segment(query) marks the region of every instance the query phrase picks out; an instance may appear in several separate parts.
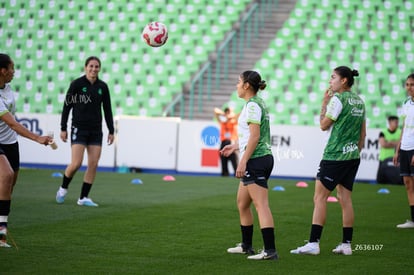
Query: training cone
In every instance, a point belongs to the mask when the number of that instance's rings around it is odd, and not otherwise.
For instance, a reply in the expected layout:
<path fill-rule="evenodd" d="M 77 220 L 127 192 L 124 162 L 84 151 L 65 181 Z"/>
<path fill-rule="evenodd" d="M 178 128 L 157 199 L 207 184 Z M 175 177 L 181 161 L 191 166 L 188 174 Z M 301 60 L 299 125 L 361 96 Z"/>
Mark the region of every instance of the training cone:
<path fill-rule="evenodd" d="M 56 173 L 52 173 L 52 177 L 59 177 L 59 178 L 63 177 L 63 174 L 59 172 L 54 172 Z"/>
<path fill-rule="evenodd" d="M 338 202 L 338 199 L 337 198 L 333 196 L 329 196 L 327 199 L 327 202 Z"/>
<path fill-rule="evenodd" d="M 385 188 L 382 188 L 378 190 L 378 193 L 381 194 L 388 194 L 391 192 L 389 190 Z"/>
<path fill-rule="evenodd" d="M 276 186 L 271 190 L 276 191 L 285 191 L 285 188 L 282 186 Z"/>
<path fill-rule="evenodd" d="M 175 181 L 175 178 L 174 177 L 170 175 L 167 175 L 163 177 L 163 180 L 166 181 Z"/>
<path fill-rule="evenodd" d="M 296 187 L 303 188 L 309 187 L 307 186 L 309 185 L 305 182 L 301 181 L 302 182 L 297 182 Z"/>
<path fill-rule="evenodd" d="M 138 178 L 136 178 L 132 180 L 131 183 L 134 184 L 143 184 L 143 181 L 140 179 Z"/>

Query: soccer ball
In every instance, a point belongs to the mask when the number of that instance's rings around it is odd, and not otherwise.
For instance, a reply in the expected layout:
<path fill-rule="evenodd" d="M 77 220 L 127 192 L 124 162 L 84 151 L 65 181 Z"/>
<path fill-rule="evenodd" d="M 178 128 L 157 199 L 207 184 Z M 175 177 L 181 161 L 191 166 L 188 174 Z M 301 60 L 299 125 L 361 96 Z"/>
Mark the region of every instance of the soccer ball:
<path fill-rule="evenodd" d="M 167 28 L 163 23 L 159 22 L 152 22 L 148 24 L 147 24 L 143 30 L 142 33 L 142 37 L 143 41 L 147 43 L 150 46 L 155 47 L 159 47 L 165 44 L 168 38 L 168 33 Z"/>

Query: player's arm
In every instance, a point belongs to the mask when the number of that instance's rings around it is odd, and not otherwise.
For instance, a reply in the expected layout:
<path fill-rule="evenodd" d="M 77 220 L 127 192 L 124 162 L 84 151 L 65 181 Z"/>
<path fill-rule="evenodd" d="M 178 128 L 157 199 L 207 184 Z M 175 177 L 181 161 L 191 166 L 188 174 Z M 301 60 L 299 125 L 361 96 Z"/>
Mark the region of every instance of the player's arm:
<path fill-rule="evenodd" d="M 8 112 L 4 113 L 0 118 L 13 130 L 18 134 L 26 138 L 39 143 L 41 144 L 48 145 L 52 140 L 53 139 L 47 136 L 40 136 L 28 130 L 28 129 L 18 122 L 17 122 L 12 114 Z"/>
<path fill-rule="evenodd" d="M 329 89 L 325 92 L 323 99 L 320 114 L 320 126 L 321 130 L 325 131 L 329 129 L 334 122 L 331 118 L 326 115 L 328 109 L 328 105 L 332 96 Z"/>
<path fill-rule="evenodd" d="M 404 127 L 404 121 L 402 127 L 401 131 L 401 135 L 397 145 L 395 149 L 395 152 L 393 158 L 393 164 L 396 166 L 398 166 L 399 156 L 400 151 L 401 141 L 403 135 Z"/>
<path fill-rule="evenodd" d="M 242 178 L 245 174 L 247 163 L 247 162 L 250 158 L 255 150 L 258 144 L 260 137 L 260 125 L 255 123 L 249 123 L 249 131 L 250 133 L 248 141 L 244 152 L 242 157 L 239 162 L 236 172 L 236 177 L 238 178 Z"/>
<path fill-rule="evenodd" d="M 362 125 L 361 124 L 360 136 L 358 144 L 358 148 L 360 152 L 361 151 L 364 145 L 365 140 L 366 136 L 366 122 L 364 118 Z"/>

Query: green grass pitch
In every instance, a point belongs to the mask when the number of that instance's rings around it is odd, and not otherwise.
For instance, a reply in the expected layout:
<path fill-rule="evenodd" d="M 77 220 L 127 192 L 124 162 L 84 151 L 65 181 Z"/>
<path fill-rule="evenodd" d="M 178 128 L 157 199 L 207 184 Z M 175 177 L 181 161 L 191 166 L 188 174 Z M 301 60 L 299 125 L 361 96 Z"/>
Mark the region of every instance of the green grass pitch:
<path fill-rule="evenodd" d="M 177 181 L 165 182 L 161 174 L 126 174 L 99 172 L 90 196 L 101 205 L 96 209 L 76 205 L 83 173 L 79 171 L 71 184 L 65 203 L 59 206 L 55 201 L 55 194 L 62 178 L 52 177 L 53 170 L 22 169 L 13 195 L 12 210 L 9 220 L 10 234 L 19 248 L 0 249 L 0 273 L 5 274 L 319 274 L 408 274 L 412 268 L 410 257 L 414 241 L 414 230 L 395 228 L 396 224 L 404 222 L 410 215 L 404 186 L 355 184 L 353 197 L 355 214 L 353 249 L 360 248 L 351 256 L 334 255 L 331 251 L 341 240 L 342 235 L 340 207 L 338 203 L 329 203 L 327 222 L 324 228 L 320 246 L 321 252 L 320 256 L 291 255 L 288 251 L 300 245 L 308 238 L 313 207 L 313 182 L 309 182 L 309 188 L 296 188 L 296 181 L 276 179 L 269 180 L 269 199 L 275 222 L 276 243 L 280 258 L 278 261 L 248 261 L 245 255 L 229 255 L 225 250 L 240 241 L 239 219 L 235 201 L 238 179 L 232 178 L 175 175 Z M 257 217 L 255 222 L 254 249 L 263 247 Z M 388 188 L 391 194 L 377 194 L 379 188 Z M 130 184 L 133 178 L 140 178 L 144 184 Z M 283 192 L 271 190 L 276 185 L 286 188 Z"/>

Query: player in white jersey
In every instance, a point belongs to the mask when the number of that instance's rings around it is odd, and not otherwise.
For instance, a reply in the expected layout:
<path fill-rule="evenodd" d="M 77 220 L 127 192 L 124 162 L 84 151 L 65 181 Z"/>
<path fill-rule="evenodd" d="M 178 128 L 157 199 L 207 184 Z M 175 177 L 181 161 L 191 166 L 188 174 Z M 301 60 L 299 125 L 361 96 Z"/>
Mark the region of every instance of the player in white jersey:
<path fill-rule="evenodd" d="M 17 179 L 20 164 L 19 155 L 19 150 L 17 138 L 17 134 L 42 144 L 47 145 L 52 141 L 50 137 L 46 136 L 40 136 L 30 131 L 25 127 L 15 120 L 15 99 L 11 88 L 10 83 L 14 75 L 14 64 L 10 57 L 6 54 L 0 53 L 0 247 L 11 247 L 6 241 L 8 217 L 10 211 L 11 197 L 12 191 Z"/>
<path fill-rule="evenodd" d="M 402 111 L 403 127 L 399 144 L 398 145 L 393 159 L 394 165 L 400 165 L 400 174 L 403 178 L 404 184 L 406 188 L 408 198 L 408 202 L 410 207 L 411 219 L 402 224 L 397 225 L 397 228 L 414 228 L 414 73 L 408 76 L 405 84 L 405 88 L 409 97 L 405 101 L 403 105 Z"/>
<path fill-rule="evenodd" d="M 237 87 L 238 96 L 246 101 L 246 103 L 239 117 L 238 123 L 239 131 L 237 144 L 226 145 L 221 151 L 223 155 L 228 156 L 236 150 L 240 150 L 240 160 L 236 170 L 236 177 L 240 179 L 237 197 L 237 204 L 239 212 L 242 238 L 242 242 L 235 247 L 229 248 L 226 252 L 236 254 L 250 254 L 247 259 L 258 260 L 274 260 L 278 259 L 278 255 L 276 251 L 274 233 L 274 223 L 273 218 L 268 201 L 268 186 L 267 181 L 270 176 L 274 163 L 270 142 L 270 136 L 269 115 L 263 99 L 257 95 L 258 91 L 262 90 L 266 87 L 266 83 L 261 78 L 260 74 L 254 71 L 245 71 L 240 75 Z M 254 204 L 258 217 L 265 249 L 262 252 L 255 255 L 252 247 L 253 227 L 253 215 L 250 208 L 252 203 Z"/>

